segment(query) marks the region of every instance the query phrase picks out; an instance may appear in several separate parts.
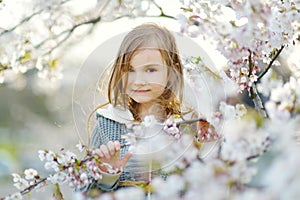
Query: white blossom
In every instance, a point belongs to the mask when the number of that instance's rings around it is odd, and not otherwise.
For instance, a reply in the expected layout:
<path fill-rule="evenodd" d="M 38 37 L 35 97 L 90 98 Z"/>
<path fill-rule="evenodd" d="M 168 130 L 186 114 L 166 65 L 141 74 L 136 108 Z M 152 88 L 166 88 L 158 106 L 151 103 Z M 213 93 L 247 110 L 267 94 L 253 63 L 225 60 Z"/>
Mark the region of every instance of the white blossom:
<path fill-rule="evenodd" d="M 157 121 L 154 115 L 148 115 L 146 116 L 145 116 L 142 122 L 142 125 L 146 127 L 150 127 L 154 125 Z"/>
<path fill-rule="evenodd" d="M 19 181 L 14 183 L 14 185 L 17 189 L 22 190 L 23 190 L 28 187 L 29 187 L 29 182 L 28 181 L 24 179 L 20 179 Z"/>
<path fill-rule="evenodd" d="M 38 152 L 40 160 L 43 161 L 46 159 L 46 155 L 47 155 L 46 151 L 42 150 L 39 150 Z"/>
<path fill-rule="evenodd" d="M 144 192 L 141 188 L 137 187 L 127 187 L 129 188 L 120 189 L 115 192 L 114 196 L 116 200 L 125 200 L 129 199 L 134 200 L 143 200 L 145 199 L 145 195 Z"/>
<path fill-rule="evenodd" d="M 31 169 L 26 169 L 24 172 L 25 175 L 25 179 L 30 180 L 34 179 L 37 175 L 38 177 L 38 173 L 35 169 L 29 168 Z"/>
<path fill-rule="evenodd" d="M 44 166 L 45 166 L 45 169 L 50 170 L 48 169 L 52 169 L 57 172 L 59 171 L 59 166 L 57 162 L 53 161 L 49 161 L 47 162 L 46 162 Z"/>
<path fill-rule="evenodd" d="M 236 104 L 235 108 L 236 110 L 236 114 L 239 118 L 240 117 L 244 116 L 247 112 L 247 110 L 244 104 Z"/>
<path fill-rule="evenodd" d="M 173 199 L 177 197 L 184 188 L 185 186 L 185 180 L 180 176 L 176 174 L 174 175 L 170 175 L 166 181 L 166 182 L 160 178 L 155 178 L 152 182 L 152 186 L 154 187 L 155 193 L 159 199 L 163 199 L 166 198 L 170 199 L 171 198 Z"/>
<path fill-rule="evenodd" d="M 13 178 L 13 182 L 19 182 L 21 180 L 21 176 L 19 174 L 13 173 L 12 174 Z"/>
<path fill-rule="evenodd" d="M 85 145 L 81 144 L 81 142 L 76 145 L 76 146 L 79 151 L 79 152 L 83 152 L 85 149 Z"/>
<path fill-rule="evenodd" d="M 80 175 L 80 179 L 83 183 L 84 184 L 88 184 L 89 182 L 88 175 L 85 173 L 83 173 Z"/>
<path fill-rule="evenodd" d="M 22 197 L 21 193 L 17 192 L 19 193 L 15 193 L 4 198 L 4 200 L 22 200 L 23 199 L 23 195 Z"/>
<path fill-rule="evenodd" d="M 63 172 L 59 172 L 57 173 L 53 174 L 55 175 L 51 175 L 46 179 L 50 181 L 51 181 L 52 184 L 56 184 L 57 183 L 61 184 L 65 182 L 67 177 L 67 174 Z"/>
<path fill-rule="evenodd" d="M 56 156 L 54 152 L 52 151 L 48 151 L 47 153 L 46 151 L 46 156 L 45 156 L 47 161 L 53 161 L 54 160 Z"/>

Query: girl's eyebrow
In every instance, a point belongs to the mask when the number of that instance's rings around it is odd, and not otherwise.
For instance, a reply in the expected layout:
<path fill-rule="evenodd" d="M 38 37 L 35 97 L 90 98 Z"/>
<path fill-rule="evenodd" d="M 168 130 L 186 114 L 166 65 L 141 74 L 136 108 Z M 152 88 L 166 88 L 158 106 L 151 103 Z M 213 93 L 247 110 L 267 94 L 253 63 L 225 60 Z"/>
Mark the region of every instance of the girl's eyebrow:
<path fill-rule="evenodd" d="M 161 66 L 165 66 L 163 64 L 155 63 L 149 63 L 151 64 L 147 64 L 140 66 L 137 67 L 150 67 Z M 130 68 L 136 68 L 134 66 L 130 65 Z"/>

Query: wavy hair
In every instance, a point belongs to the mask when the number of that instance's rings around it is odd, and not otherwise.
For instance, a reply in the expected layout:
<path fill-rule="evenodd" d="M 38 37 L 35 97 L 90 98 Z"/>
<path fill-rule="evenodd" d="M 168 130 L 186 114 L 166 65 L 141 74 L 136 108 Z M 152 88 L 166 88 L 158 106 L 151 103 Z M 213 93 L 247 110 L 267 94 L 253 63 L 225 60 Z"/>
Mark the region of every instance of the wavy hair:
<path fill-rule="evenodd" d="M 130 62 L 133 56 L 138 50 L 150 48 L 159 50 L 162 56 L 164 63 L 168 68 L 167 85 L 162 95 L 157 99 L 160 106 L 165 109 L 165 115 L 166 117 L 173 114 L 181 114 L 180 110 L 180 106 L 182 98 L 183 84 L 183 71 L 181 62 L 175 38 L 170 31 L 165 28 L 152 23 L 145 23 L 135 28 L 126 35 L 122 42 L 118 52 L 117 57 L 112 66 L 108 83 L 107 94 L 109 103 L 115 106 L 120 105 L 130 110 L 132 113 L 135 120 L 141 121 L 138 111 L 139 108 L 139 104 L 129 97 L 126 93 L 127 78 L 128 78 L 127 72 L 130 68 Z"/>

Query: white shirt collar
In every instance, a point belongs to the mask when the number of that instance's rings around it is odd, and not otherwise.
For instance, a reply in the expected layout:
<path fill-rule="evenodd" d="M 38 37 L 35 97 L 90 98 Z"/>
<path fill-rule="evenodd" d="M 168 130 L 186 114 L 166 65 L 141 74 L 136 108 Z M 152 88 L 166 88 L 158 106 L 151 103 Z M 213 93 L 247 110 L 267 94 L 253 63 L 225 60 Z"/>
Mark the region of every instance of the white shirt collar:
<path fill-rule="evenodd" d="M 110 104 L 105 108 L 101 108 L 96 111 L 96 113 L 112 120 L 116 121 L 120 123 L 126 124 L 134 120 L 132 113 L 127 109 L 121 106 L 118 106 L 114 107 L 114 106 Z"/>

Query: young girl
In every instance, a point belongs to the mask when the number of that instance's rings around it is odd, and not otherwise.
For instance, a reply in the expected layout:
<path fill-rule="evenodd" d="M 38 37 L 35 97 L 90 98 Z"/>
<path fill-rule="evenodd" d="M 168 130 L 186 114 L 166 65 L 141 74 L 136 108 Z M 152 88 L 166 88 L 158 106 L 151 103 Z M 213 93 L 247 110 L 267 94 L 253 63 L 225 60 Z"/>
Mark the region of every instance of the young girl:
<path fill-rule="evenodd" d="M 97 110 L 97 124 L 91 135 L 90 142 L 90 146 L 96 148 L 95 152 L 100 157 L 101 161 L 108 164 L 114 169 L 121 169 L 120 173 L 112 174 L 107 170 L 103 170 L 103 178 L 100 180 L 90 185 L 86 189 L 97 188 L 103 191 L 111 191 L 126 186 L 136 185 L 141 183 L 149 183 L 153 174 L 163 175 L 160 171 L 152 172 L 154 171 L 146 172 L 143 167 L 143 163 L 128 151 L 129 147 L 121 136 L 128 132 L 126 124 L 143 121 L 146 116 L 153 116 L 160 122 L 165 122 L 170 116 L 177 115 L 184 119 L 184 114 L 182 110 L 183 76 L 183 69 L 174 36 L 167 29 L 154 24 L 144 24 L 135 28 L 126 35 L 121 45 L 115 61 L 113 64 L 108 84 L 108 103 L 105 108 L 103 107 Z"/>

